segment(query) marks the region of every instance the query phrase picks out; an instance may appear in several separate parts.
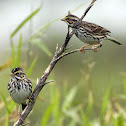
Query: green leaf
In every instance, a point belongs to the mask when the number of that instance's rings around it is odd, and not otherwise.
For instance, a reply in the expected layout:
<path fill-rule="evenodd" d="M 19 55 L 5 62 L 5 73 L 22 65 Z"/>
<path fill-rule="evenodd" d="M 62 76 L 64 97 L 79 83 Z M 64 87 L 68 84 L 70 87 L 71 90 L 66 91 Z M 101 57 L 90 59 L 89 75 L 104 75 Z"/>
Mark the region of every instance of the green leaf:
<path fill-rule="evenodd" d="M 36 56 L 33 61 L 27 72 L 26 76 L 27 75 L 28 78 L 30 76 L 32 71 L 34 67 L 38 57 Z"/>
<path fill-rule="evenodd" d="M 63 111 L 65 111 L 70 108 L 71 105 L 74 99 L 78 89 L 78 87 L 76 86 L 72 88 L 66 97 L 66 98 L 63 103 L 63 109 L 62 107 Z"/>
<path fill-rule="evenodd" d="M 56 89 L 54 85 L 50 85 L 50 100 L 52 104 L 53 102 L 54 106 L 52 112 L 52 116 L 53 120 L 55 123 L 55 125 L 59 126 L 61 123 L 61 116 L 60 103 L 60 93 L 58 89 L 57 88 Z"/>
<path fill-rule="evenodd" d="M 18 45 L 17 55 L 16 60 L 16 66 L 20 66 L 20 55 L 21 51 L 22 39 L 22 35 L 20 35 Z"/>
<path fill-rule="evenodd" d="M 93 96 L 91 91 L 89 92 L 89 96 L 88 101 L 89 99 L 88 105 L 86 109 L 86 115 L 90 115 L 89 114 L 93 106 Z"/>
<path fill-rule="evenodd" d="M 32 42 L 32 43 L 36 45 L 46 54 L 50 57 L 52 56 L 52 53 L 50 51 L 41 40 L 37 39 L 34 39 L 30 41 Z"/>
<path fill-rule="evenodd" d="M 90 122 L 87 117 L 84 113 L 82 107 L 80 107 L 80 113 L 82 121 L 82 125 L 85 126 L 91 126 L 90 123 Z"/>
<path fill-rule="evenodd" d="M 9 107 L 10 112 L 12 112 L 13 111 L 15 106 L 16 106 L 16 103 L 12 100 L 8 107 Z"/>
<path fill-rule="evenodd" d="M 48 122 L 50 116 L 54 106 L 54 104 L 50 104 L 43 115 L 41 121 L 40 126 L 47 126 L 47 122 Z"/>
<path fill-rule="evenodd" d="M 100 112 L 102 119 L 104 117 L 106 108 L 109 101 L 110 91 L 111 91 L 111 87 L 110 86 L 107 90 L 105 95 L 103 101 L 101 109 L 101 114 Z"/>
<path fill-rule="evenodd" d="M 21 22 L 15 30 L 11 33 L 10 38 L 12 38 L 22 27 L 25 23 L 26 23 L 34 16 L 39 12 L 41 7 L 38 8 L 34 11 L 26 18 Z"/>
<path fill-rule="evenodd" d="M 115 123 L 115 125 L 113 126 L 126 126 L 124 125 L 125 121 L 123 115 L 119 115 L 116 120 Z"/>
<path fill-rule="evenodd" d="M 71 119 L 72 117 L 72 121 L 73 119 L 76 123 L 80 123 L 81 120 L 80 119 L 78 115 L 79 106 L 77 106 L 68 110 L 65 110 L 64 112 L 65 116 L 66 114 L 68 118 L 68 115 Z"/>
<path fill-rule="evenodd" d="M 126 79 L 124 79 L 123 82 L 124 90 L 126 96 Z"/>
<path fill-rule="evenodd" d="M 10 112 L 8 104 L 5 97 L 4 96 L 0 91 L 0 95 L 5 105 L 5 107 L 7 111 L 8 114 L 10 114 Z"/>
<path fill-rule="evenodd" d="M 67 125 L 70 126 L 76 126 L 76 122 L 73 120 Z"/>
<path fill-rule="evenodd" d="M 33 33 L 27 41 L 28 42 L 34 42 L 34 44 L 36 40 L 42 41 L 41 40 L 42 36 L 44 32 L 46 32 L 49 27 L 54 23 L 60 19 L 61 18 L 57 18 L 49 22 L 41 27 L 34 33 Z"/>
<path fill-rule="evenodd" d="M 6 115 L 4 126 L 8 126 L 9 120 L 9 114 L 7 112 Z"/>
<path fill-rule="evenodd" d="M 11 39 L 11 49 L 12 61 L 12 68 L 16 67 L 15 66 L 15 51 L 13 41 Z"/>

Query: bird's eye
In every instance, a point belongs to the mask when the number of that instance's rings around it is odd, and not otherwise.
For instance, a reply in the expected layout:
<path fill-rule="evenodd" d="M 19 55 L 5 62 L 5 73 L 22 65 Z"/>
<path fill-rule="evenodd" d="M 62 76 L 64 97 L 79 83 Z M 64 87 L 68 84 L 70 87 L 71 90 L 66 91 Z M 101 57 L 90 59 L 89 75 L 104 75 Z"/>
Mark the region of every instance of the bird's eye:
<path fill-rule="evenodd" d="M 67 18 L 68 21 L 70 18 Z"/>

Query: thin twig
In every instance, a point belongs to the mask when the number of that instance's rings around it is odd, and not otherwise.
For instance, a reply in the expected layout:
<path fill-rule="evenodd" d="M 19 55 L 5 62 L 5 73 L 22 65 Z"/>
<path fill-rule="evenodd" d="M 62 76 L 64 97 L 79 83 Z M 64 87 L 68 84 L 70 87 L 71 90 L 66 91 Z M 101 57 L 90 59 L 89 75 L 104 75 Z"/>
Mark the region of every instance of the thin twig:
<path fill-rule="evenodd" d="M 66 56 L 73 53 L 80 51 L 80 49 L 76 49 L 74 50 L 73 50 L 67 53 L 65 53 L 59 56 L 56 60 L 56 63 L 58 61 L 65 56 Z"/>
<path fill-rule="evenodd" d="M 65 49 L 66 50 L 67 50 L 73 47 L 73 45 L 70 46 Z"/>
<path fill-rule="evenodd" d="M 28 123 L 30 122 L 23 124 L 20 126 L 25 126 L 31 123 Z"/>
<path fill-rule="evenodd" d="M 41 86 L 42 86 L 52 82 L 54 82 L 54 80 L 49 80 L 51 81 L 43 82 L 45 83 L 38 85 Z"/>
<path fill-rule="evenodd" d="M 80 52 L 80 49 L 76 49 L 71 51 L 67 53 L 65 53 L 63 54 L 56 59 L 56 62 L 60 60 L 62 58 L 68 55 L 72 54 L 76 52 Z M 92 48 L 84 48 L 85 52 L 87 50 L 92 50 Z M 101 47 L 101 46 L 100 44 L 97 48 L 96 46 L 97 49 Z"/>
<path fill-rule="evenodd" d="M 84 12 L 80 19 L 83 20 L 83 19 L 91 8 L 94 4 L 94 2 L 97 0 L 92 0 L 92 1 L 88 7 Z"/>

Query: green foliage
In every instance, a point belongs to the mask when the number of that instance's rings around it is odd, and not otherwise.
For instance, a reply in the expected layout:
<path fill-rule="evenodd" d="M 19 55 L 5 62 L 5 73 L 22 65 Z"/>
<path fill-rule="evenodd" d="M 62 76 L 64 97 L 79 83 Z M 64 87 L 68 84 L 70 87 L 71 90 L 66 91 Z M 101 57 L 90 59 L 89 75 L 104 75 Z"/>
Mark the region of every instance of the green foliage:
<path fill-rule="evenodd" d="M 0 92 L 0 95 L 4 103 L 7 113 L 8 114 L 10 114 L 10 111 L 8 103 L 6 100 L 5 96 Z"/>
<path fill-rule="evenodd" d="M 20 35 L 18 45 L 17 51 L 16 62 L 16 66 L 20 66 L 20 60 L 21 52 L 22 40 L 22 35 Z"/>
<path fill-rule="evenodd" d="M 91 90 L 89 93 L 88 101 L 88 105 L 86 109 L 86 115 L 88 116 L 90 113 L 93 107 L 93 96 Z"/>
<path fill-rule="evenodd" d="M 72 87 L 71 89 L 68 89 L 69 82 L 68 84 L 66 80 L 63 84 L 62 91 L 61 93 L 60 89 L 55 85 L 49 85 L 51 89 L 47 92 L 49 95 L 49 99 L 48 101 L 49 105 L 45 107 L 44 113 L 41 118 L 41 120 L 36 120 L 37 122 L 41 121 L 39 125 L 44 126 L 65 126 L 63 125 L 72 126 L 124 126 L 126 125 L 125 120 L 125 110 L 121 108 L 122 112 L 120 111 L 116 108 L 116 112 L 113 107 L 114 102 L 110 100 L 111 87 L 108 88 L 106 92 L 104 97 L 100 96 L 103 101 L 102 102 L 102 106 L 101 103 L 96 103 L 96 102 L 93 95 L 92 90 L 87 93 L 87 101 L 82 102 L 74 105 L 74 101 L 78 98 L 77 94 L 79 93 L 81 83 L 90 81 L 91 83 L 92 81 L 90 77 L 91 76 L 87 76 L 90 78 L 86 80 L 86 76 L 91 74 L 91 72 L 86 73 L 86 71 L 84 75 L 82 78 L 81 82 L 79 82 L 79 86 Z M 22 39 L 22 34 L 20 34 L 19 39 L 17 46 L 14 43 L 13 38 L 22 27 L 28 22 L 36 15 L 37 15 L 40 10 L 40 8 L 38 8 L 23 20 L 11 34 L 10 37 L 11 45 L 12 64 L 11 69 L 22 64 L 21 60 L 22 56 L 22 44 L 23 46 L 29 43 L 40 48 L 47 56 L 52 57 L 52 53 L 51 52 L 46 45 L 43 40 L 43 37 L 47 30 L 50 26 L 61 18 L 61 17 L 55 19 L 43 25 L 35 32 L 31 35 L 27 41 L 23 42 Z M 12 101 L 8 101 L 6 97 L 0 91 L 1 100 L 2 98 L 1 104 L 5 103 L 4 104 L 4 105 L 1 109 L 0 113 L 4 112 L 4 126 L 8 126 L 10 121 L 12 121 L 11 116 L 11 115 L 14 110 L 16 103 Z M 26 72 L 28 77 L 30 76 L 32 71 L 36 64 L 38 56 L 35 56 L 27 72 Z M 121 94 L 123 95 L 118 95 L 116 98 L 120 99 L 124 101 L 126 100 L 126 82 L 123 78 L 124 93 Z M 82 5 L 82 4 L 79 6 L 74 10 L 72 11 L 78 10 Z M 10 65 L 11 64 L 11 60 L 9 60 L 9 62 L 5 65 L 9 64 Z M 101 77 L 98 77 L 98 79 L 95 78 L 95 82 L 97 80 Z M 86 61 L 86 66 L 88 63 L 88 61 Z M 96 109 L 96 104 L 98 104 L 98 106 Z M 38 113 L 33 110 L 34 112 L 35 113 L 39 114 Z M 3 64 L 2 67 L 0 68 L 3 68 Z"/>
<path fill-rule="evenodd" d="M 77 92 L 77 88 L 78 89 L 76 85 L 75 87 L 71 89 L 69 93 L 67 94 L 66 98 L 63 103 L 63 108 L 62 108 L 64 112 L 70 108 L 74 99 Z"/>
<path fill-rule="evenodd" d="M 48 46 L 47 48 L 42 40 L 42 37 L 43 35 L 51 25 L 60 19 L 61 18 L 56 18 L 58 19 L 55 19 L 51 21 L 44 25 L 32 35 L 31 34 L 30 38 L 26 41 L 29 42 L 37 46 L 46 54 L 50 57 L 52 56 L 52 54 L 48 48 Z"/>
<path fill-rule="evenodd" d="M 80 114 L 82 122 L 82 126 L 91 126 L 90 123 L 90 122 L 87 116 L 86 117 L 86 113 L 85 115 L 81 106 L 80 108 Z"/>
<path fill-rule="evenodd" d="M 125 122 L 124 124 L 125 120 L 124 118 L 123 115 L 119 115 L 115 121 L 115 126 L 125 126 Z"/>
<path fill-rule="evenodd" d="M 12 61 L 12 67 L 13 69 L 16 65 L 14 64 L 16 63 L 15 60 L 15 53 L 14 44 L 12 40 L 11 41 L 11 49 Z"/>
<path fill-rule="evenodd" d="M 123 79 L 123 84 L 125 95 L 126 97 L 126 79 Z"/>
<path fill-rule="evenodd" d="M 8 126 L 9 122 L 9 115 L 10 114 L 6 113 L 6 117 L 5 121 L 4 126 Z"/>
<path fill-rule="evenodd" d="M 26 18 L 19 24 L 15 30 L 11 33 L 10 38 L 12 38 L 24 25 L 26 23 L 30 20 L 31 20 L 31 18 L 35 16 L 40 10 L 40 7 L 38 8 L 34 11 Z"/>
<path fill-rule="evenodd" d="M 106 92 L 105 97 L 104 95 L 103 102 L 101 108 L 101 113 L 100 114 L 102 119 L 105 115 L 105 112 L 107 107 L 107 103 L 108 105 L 110 94 L 111 88 L 110 86 Z"/>
<path fill-rule="evenodd" d="M 50 93 L 51 91 L 50 96 L 50 100 L 54 107 L 53 107 L 51 115 L 53 118 L 53 123 L 56 125 L 60 125 L 61 123 L 61 119 L 62 117 L 60 107 L 60 101 L 59 103 L 61 96 L 60 98 L 60 93 L 57 88 L 54 87 L 54 85 L 49 85 L 51 86 L 50 89 Z"/>
<path fill-rule="evenodd" d="M 52 53 L 50 51 L 45 45 L 42 41 L 43 40 L 36 39 L 32 39 L 30 42 L 35 45 L 39 47 L 42 51 L 50 57 L 52 56 Z"/>
<path fill-rule="evenodd" d="M 20 66 L 20 59 L 21 53 L 22 39 L 22 35 L 20 35 L 19 38 L 17 51 L 15 51 L 15 49 L 13 41 L 11 39 L 11 48 L 12 62 L 12 68 L 11 69 L 17 66 Z"/>
<path fill-rule="evenodd" d="M 30 67 L 29 68 L 26 74 L 28 78 L 30 76 L 33 69 L 36 63 L 38 57 L 36 56 L 32 62 Z"/>
<path fill-rule="evenodd" d="M 43 115 L 41 121 L 40 126 L 47 126 L 47 123 L 51 114 L 52 110 L 53 112 L 54 104 L 50 104 L 47 108 L 44 114 L 44 117 Z"/>

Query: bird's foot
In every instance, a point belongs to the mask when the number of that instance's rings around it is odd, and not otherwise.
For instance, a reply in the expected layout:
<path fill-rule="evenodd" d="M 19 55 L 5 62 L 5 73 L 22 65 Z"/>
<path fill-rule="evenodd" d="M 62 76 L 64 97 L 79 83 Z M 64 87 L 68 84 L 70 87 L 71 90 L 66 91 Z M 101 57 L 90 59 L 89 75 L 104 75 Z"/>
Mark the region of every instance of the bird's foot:
<path fill-rule="evenodd" d="M 80 49 L 80 53 L 81 52 L 85 53 L 86 52 L 85 47 L 87 47 L 91 45 L 92 44 L 88 44 L 84 46 L 83 45 Z"/>
<path fill-rule="evenodd" d="M 91 48 L 93 52 L 97 52 L 98 50 L 98 48 L 102 47 L 102 43 L 100 43 L 98 44 L 91 47 L 93 48 Z"/>
<path fill-rule="evenodd" d="M 34 99 L 34 97 L 32 95 L 28 98 L 29 102 L 33 103 Z"/>
<path fill-rule="evenodd" d="M 98 49 L 97 45 L 93 45 L 95 46 L 91 46 L 93 47 L 91 48 L 93 52 L 97 52 L 98 50 Z"/>
<path fill-rule="evenodd" d="M 87 51 L 85 49 L 81 47 L 80 49 L 80 53 L 81 52 L 85 53 Z"/>

